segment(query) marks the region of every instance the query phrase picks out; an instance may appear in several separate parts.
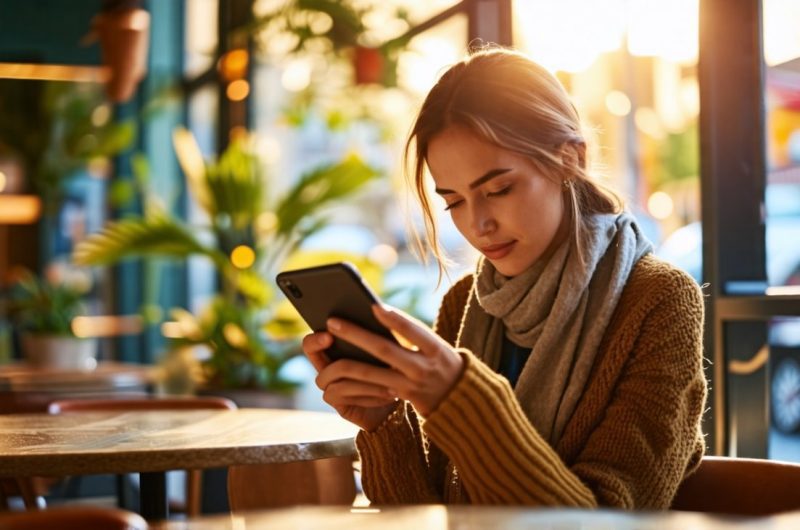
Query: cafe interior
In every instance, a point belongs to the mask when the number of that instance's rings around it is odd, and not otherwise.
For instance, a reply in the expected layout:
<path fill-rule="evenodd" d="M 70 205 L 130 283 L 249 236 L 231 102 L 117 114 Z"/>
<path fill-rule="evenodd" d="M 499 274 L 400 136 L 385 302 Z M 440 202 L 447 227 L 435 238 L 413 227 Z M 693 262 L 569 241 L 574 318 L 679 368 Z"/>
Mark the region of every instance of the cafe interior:
<path fill-rule="evenodd" d="M 276 528 L 799 528 L 800 512 L 800 2 L 787 0 L 72 0 L 0 0 L 0 528 L 161 528 L 170 530 Z M 477 254 L 453 226 L 438 197 L 434 200 L 441 244 L 451 260 L 443 277 L 414 251 L 413 229 L 423 226 L 423 216 L 411 198 L 402 156 L 408 131 L 424 98 L 446 67 L 487 42 L 517 49 L 557 76 L 580 114 L 594 174 L 620 192 L 658 257 L 687 272 L 703 290 L 703 354 L 708 393 L 702 425 L 706 448 L 698 470 L 683 481 L 669 510 L 430 504 L 384 506 L 372 502 L 362 488 L 356 426 L 338 416 L 315 385 L 316 371 L 300 349 L 309 328 L 274 281 L 278 272 L 344 261 L 354 264 L 377 297 L 430 326 L 451 282 L 473 270 Z"/>

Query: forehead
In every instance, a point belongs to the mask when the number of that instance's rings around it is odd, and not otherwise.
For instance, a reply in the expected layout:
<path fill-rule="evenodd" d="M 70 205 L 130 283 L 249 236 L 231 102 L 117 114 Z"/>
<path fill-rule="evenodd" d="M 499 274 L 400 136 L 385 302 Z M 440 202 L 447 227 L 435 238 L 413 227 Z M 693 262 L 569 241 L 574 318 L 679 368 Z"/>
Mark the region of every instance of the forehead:
<path fill-rule="evenodd" d="M 451 127 L 436 135 L 429 143 L 427 155 L 427 162 L 434 180 L 439 187 L 448 187 L 453 188 L 459 185 L 465 185 L 483 175 L 488 171 L 500 168 L 514 168 L 525 162 L 524 158 L 512 152 L 485 141 L 467 129 L 460 127 Z"/>

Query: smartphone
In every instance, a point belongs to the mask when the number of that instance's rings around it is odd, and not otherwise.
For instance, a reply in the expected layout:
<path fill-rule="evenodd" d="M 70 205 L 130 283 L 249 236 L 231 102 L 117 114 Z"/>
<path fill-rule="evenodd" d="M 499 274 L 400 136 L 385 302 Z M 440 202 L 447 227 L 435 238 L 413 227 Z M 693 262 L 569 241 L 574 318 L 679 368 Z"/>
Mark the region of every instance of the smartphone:
<path fill-rule="evenodd" d="M 352 322 L 393 342 L 397 342 L 392 333 L 375 318 L 371 306 L 380 301 L 362 279 L 355 266 L 345 261 L 316 267 L 280 272 L 276 278 L 276 283 L 313 331 L 323 331 L 327 329 L 326 322 L 329 317 L 338 317 Z M 334 343 L 326 352 L 331 360 L 346 358 L 384 367 L 388 365 L 367 352 L 334 336 Z"/>

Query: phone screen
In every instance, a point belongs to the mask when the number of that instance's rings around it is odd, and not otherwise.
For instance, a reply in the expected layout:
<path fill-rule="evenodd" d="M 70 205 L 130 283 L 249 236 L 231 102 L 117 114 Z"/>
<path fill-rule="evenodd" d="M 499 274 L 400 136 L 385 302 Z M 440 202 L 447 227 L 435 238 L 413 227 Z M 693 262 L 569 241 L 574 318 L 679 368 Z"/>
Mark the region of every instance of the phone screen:
<path fill-rule="evenodd" d="M 278 285 L 312 330 L 325 332 L 327 319 L 335 316 L 352 322 L 374 333 L 396 342 L 391 332 L 376 320 L 371 307 L 378 299 L 365 283 L 354 266 L 345 262 L 316 267 L 282 272 L 275 277 Z M 346 358 L 381 366 L 388 366 L 363 350 L 336 337 L 334 343 L 326 352 L 331 360 Z"/>

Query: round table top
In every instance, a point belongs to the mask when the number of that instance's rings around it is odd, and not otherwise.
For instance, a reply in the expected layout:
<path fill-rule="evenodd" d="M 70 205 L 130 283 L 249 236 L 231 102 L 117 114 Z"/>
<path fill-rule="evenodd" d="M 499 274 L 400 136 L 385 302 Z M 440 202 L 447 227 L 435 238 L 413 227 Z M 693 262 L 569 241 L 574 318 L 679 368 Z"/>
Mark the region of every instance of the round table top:
<path fill-rule="evenodd" d="M 97 363 L 96 368 L 89 370 L 62 370 L 42 368 L 22 362 L 0 365 L 0 391 L 28 392 L 33 391 L 54 393 L 59 392 L 92 391 L 99 391 L 129 387 L 139 387 L 152 382 L 155 377 L 156 370 L 154 366 L 106 361 Z"/>
<path fill-rule="evenodd" d="M 206 516 L 183 521 L 161 522 L 151 525 L 152 530 L 231 530 L 244 529 L 253 530 L 322 528 L 333 530 L 364 530 L 376 528 L 383 530 L 470 530 L 570 529 L 591 530 L 683 530 L 689 528 L 696 530 L 741 530 L 763 528 L 774 530 L 792 530 L 800 526 L 800 513 L 796 512 L 778 516 L 755 518 L 736 518 L 686 512 L 632 512 L 608 510 L 546 509 L 517 507 L 458 506 L 425 505 L 417 506 L 365 508 L 330 507 L 302 507 L 277 510 L 246 512 L 222 516 Z"/>
<path fill-rule="evenodd" d="M 355 454 L 354 438 L 358 430 L 356 426 L 331 413 L 269 409 L 239 409 L 235 410 L 179 410 L 112 412 L 86 412 L 58 415 L 36 414 L 0 415 L 0 476 L 55 476 L 112 473 L 164 471 L 175 469 L 209 468 L 243 464 L 280 463 Z"/>

